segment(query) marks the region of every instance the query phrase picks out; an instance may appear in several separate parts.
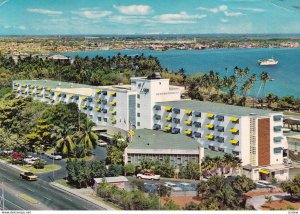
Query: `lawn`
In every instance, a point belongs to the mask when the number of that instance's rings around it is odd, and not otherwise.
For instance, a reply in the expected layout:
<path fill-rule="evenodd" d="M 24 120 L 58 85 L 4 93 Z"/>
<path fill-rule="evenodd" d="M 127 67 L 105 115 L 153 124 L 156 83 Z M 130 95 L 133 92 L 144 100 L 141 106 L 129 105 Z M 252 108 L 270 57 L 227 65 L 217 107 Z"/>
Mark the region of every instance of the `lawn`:
<path fill-rule="evenodd" d="M 59 165 L 53 164 L 55 165 L 51 164 L 47 164 L 43 169 L 35 169 L 34 167 L 24 166 L 26 165 L 20 166 L 20 167 L 24 169 L 33 173 L 44 173 L 54 171 L 61 169 L 61 166 Z"/>
<path fill-rule="evenodd" d="M 62 185 L 71 189 L 77 189 L 75 187 L 69 184 L 68 183 L 65 179 L 58 179 L 60 180 L 55 180 L 55 182 Z"/>

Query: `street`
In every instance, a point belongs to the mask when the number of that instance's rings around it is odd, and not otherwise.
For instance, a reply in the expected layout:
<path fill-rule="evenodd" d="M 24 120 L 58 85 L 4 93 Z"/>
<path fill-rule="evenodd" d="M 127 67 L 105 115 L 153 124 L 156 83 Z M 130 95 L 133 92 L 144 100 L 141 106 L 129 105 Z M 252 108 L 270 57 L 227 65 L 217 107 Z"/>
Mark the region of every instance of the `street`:
<path fill-rule="evenodd" d="M 19 172 L 1 163 L 0 172 L 0 179 L 4 186 L 5 209 L 10 210 L 98 210 L 103 209 L 95 205 L 79 198 L 56 189 L 47 182 L 43 180 L 39 179 L 35 182 L 31 182 L 23 180 L 19 177 Z M 19 194 L 25 194 L 30 197 L 38 201 L 38 204 L 32 204 L 18 197 Z"/>

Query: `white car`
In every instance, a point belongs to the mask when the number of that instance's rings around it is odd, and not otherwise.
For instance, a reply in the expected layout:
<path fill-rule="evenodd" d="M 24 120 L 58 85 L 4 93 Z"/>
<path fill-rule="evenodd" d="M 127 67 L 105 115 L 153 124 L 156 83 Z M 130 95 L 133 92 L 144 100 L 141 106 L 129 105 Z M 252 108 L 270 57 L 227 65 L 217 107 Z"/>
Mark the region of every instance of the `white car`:
<path fill-rule="evenodd" d="M 155 180 L 160 180 L 160 175 L 156 175 L 152 173 L 143 173 L 145 174 L 140 173 L 138 175 L 137 173 L 137 178 L 140 179 Z"/>
<path fill-rule="evenodd" d="M 60 155 L 56 155 L 58 154 L 50 153 L 52 154 L 47 154 L 47 157 L 51 159 L 58 160 L 62 160 L 62 156 Z"/>

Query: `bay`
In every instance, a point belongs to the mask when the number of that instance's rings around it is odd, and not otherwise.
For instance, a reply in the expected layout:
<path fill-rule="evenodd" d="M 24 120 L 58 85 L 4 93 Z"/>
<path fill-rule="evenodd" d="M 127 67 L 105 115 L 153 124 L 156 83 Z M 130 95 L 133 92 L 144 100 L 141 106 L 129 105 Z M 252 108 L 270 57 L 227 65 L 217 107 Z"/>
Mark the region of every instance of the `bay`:
<path fill-rule="evenodd" d="M 165 51 L 143 50 L 111 50 L 89 51 L 74 52 L 64 53 L 64 55 L 74 58 L 76 55 L 83 56 L 94 57 L 97 55 L 105 57 L 117 55 L 117 53 L 126 54 L 132 56 L 143 53 L 146 56 L 152 55 L 156 57 L 160 60 L 162 67 L 169 69 L 171 71 L 177 71 L 181 68 L 185 69 L 186 73 L 190 75 L 200 72 L 207 73 L 212 70 L 220 73 L 221 76 L 233 74 L 233 67 L 238 66 L 243 68 L 247 67 L 250 69 L 250 73 L 256 73 L 258 77 L 262 71 L 266 71 L 274 81 L 269 81 L 266 85 L 264 94 L 271 93 L 281 96 L 291 95 L 296 97 L 300 97 L 300 48 L 234 48 L 230 49 L 217 49 L 195 50 L 169 50 Z M 258 65 L 257 60 L 270 58 L 273 57 L 280 62 L 274 66 L 262 66 Z M 250 91 L 250 95 L 256 97 L 260 83 L 258 81 L 254 88 Z M 228 69 L 226 73 L 226 68 Z"/>

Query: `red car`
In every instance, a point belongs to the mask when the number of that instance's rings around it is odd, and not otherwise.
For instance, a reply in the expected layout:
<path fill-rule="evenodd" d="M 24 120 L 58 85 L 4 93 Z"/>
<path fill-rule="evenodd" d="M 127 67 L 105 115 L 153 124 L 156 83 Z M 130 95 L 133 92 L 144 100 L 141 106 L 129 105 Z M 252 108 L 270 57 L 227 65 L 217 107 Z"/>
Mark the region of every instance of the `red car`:
<path fill-rule="evenodd" d="M 16 152 L 13 152 L 11 156 L 13 158 L 17 160 L 23 159 L 26 157 Z"/>

